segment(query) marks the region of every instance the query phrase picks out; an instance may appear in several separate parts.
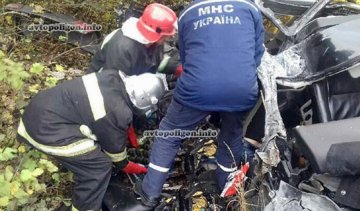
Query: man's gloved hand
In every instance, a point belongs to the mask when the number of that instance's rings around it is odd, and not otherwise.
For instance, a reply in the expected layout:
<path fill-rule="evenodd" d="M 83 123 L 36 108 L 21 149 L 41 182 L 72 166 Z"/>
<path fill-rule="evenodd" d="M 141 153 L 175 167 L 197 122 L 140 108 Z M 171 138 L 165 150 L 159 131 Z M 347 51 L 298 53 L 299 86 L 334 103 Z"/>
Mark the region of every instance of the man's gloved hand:
<path fill-rule="evenodd" d="M 183 67 L 181 64 L 176 68 L 175 73 L 176 78 L 179 78 L 181 75 L 183 71 Z"/>
<path fill-rule="evenodd" d="M 173 90 L 175 88 L 176 84 L 176 83 L 178 79 L 181 75 L 183 71 L 183 67 L 182 65 L 178 65 L 178 66 L 175 70 L 173 74 L 167 74 L 166 77 L 166 81 L 168 85 L 169 90 Z"/>
<path fill-rule="evenodd" d="M 147 168 L 144 166 L 140 164 L 139 164 L 129 161 L 127 165 L 123 168 L 122 169 L 123 172 L 129 174 L 143 174 L 147 173 Z"/>
<path fill-rule="evenodd" d="M 134 130 L 133 124 L 131 124 L 127 131 L 129 143 L 131 147 L 136 148 L 140 147 L 139 146 L 136 133 L 135 132 L 135 128 Z"/>

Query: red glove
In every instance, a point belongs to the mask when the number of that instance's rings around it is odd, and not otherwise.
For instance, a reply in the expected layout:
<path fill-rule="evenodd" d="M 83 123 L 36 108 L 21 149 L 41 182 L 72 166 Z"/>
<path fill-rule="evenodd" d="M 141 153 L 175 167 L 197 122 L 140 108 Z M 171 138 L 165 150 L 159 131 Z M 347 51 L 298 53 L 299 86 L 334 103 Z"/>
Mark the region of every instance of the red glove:
<path fill-rule="evenodd" d="M 175 73 L 176 78 L 179 78 L 181 75 L 183 71 L 183 67 L 184 66 L 180 65 L 176 68 Z"/>
<path fill-rule="evenodd" d="M 140 164 L 139 164 L 129 161 L 127 165 L 121 170 L 125 173 L 130 174 L 143 174 L 147 173 L 147 168 L 144 166 Z"/>
<path fill-rule="evenodd" d="M 136 136 L 135 130 L 132 124 L 131 124 L 127 131 L 128 137 L 129 142 L 132 147 L 134 148 L 138 148 L 139 146 L 137 139 L 137 134 Z"/>

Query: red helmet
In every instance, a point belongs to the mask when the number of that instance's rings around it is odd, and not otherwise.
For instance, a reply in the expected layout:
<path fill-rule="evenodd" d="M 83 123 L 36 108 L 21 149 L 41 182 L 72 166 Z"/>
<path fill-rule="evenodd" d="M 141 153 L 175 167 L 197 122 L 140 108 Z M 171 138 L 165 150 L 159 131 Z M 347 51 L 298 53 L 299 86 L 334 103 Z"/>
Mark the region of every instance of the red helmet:
<path fill-rule="evenodd" d="M 161 4 L 157 3 L 153 3 L 148 5 L 145 9 L 142 15 L 139 19 L 137 23 L 137 27 L 140 33 L 151 43 L 158 41 L 162 36 L 167 35 L 174 35 L 176 31 L 175 26 L 176 19 L 176 15 L 174 11 L 167 7 Z"/>

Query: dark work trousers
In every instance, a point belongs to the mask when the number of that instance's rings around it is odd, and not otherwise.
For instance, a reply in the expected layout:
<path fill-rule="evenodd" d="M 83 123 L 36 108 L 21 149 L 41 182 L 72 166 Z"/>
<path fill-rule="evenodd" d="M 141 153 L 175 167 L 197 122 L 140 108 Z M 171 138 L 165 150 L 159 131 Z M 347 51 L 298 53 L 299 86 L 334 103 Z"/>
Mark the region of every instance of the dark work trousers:
<path fill-rule="evenodd" d="M 102 152 L 99 146 L 93 150 L 82 155 L 70 157 L 56 156 L 48 155 L 55 159 L 59 163 L 74 174 L 73 179 L 74 185 L 73 183 L 72 199 L 73 207 L 80 211 L 91 210 L 97 211 L 101 210 L 103 198 L 107 189 L 110 180 L 112 169 L 112 162 L 109 156 Z M 17 136 L 18 140 L 23 143 L 27 144 L 33 147 L 29 142 L 20 136 Z"/>
<path fill-rule="evenodd" d="M 243 146 L 244 146 L 242 126 L 242 122 L 246 116 L 246 112 L 220 112 L 221 123 L 220 132 L 218 136 L 218 145 L 216 157 L 218 165 L 216 172 L 219 187 L 222 189 L 227 181 L 227 177 L 234 167 L 239 166 L 244 160 L 244 154 L 248 154 L 247 157 L 253 156 L 253 152 L 246 151 Z M 158 197 L 160 194 L 163 186 L 168 175 L 168 172 L 171 167 L 181 144 L 181 137 L 156 137 L 154 144 L 153 144 L 148 171 L 142 183 L 142 189 L 149 197 Z M 197 110 L 183 105 L 173 100 L 171 101 L 166 115 L 162 120 L 159 127 L 159 130 L 172 130 L 176 129 L 187 130 L 193 130 L 206 117 L 210 114 L 210 112 Z"/>
<path fill-rule="evenodd" d="M 72 197 L 73 206 L 80 211 L 91 210 L 97 211 L 101 209 L 102 201 L 109 183 L 111 175 L 112 167 L 112 162 L 110 158 L 105 154 L 101 150 L 99 146 L 93 151 L 89 152 L 83 155 L 72 157 L 61 157 L 55 156 L 55 159 L 66 168 L 74 174 L 73 180 L 74 180 L 73 188 Z"/>

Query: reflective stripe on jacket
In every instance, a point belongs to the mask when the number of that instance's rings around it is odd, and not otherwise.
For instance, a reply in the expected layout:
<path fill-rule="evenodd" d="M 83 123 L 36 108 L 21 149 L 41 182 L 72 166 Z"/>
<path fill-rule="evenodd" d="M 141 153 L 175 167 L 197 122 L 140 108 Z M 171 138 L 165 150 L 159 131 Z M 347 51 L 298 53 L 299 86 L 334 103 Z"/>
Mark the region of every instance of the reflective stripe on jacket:
<path fill-rule="evenodd" d="M 24 114 L 20 123 L 18 131 L 19 135 L 24 138 L 33 146 L 51 155 L 66 156 L 73 156 L 85 153 L 94 149 L 99 145 L 112 159 L 115 163 L 126 159 L 127 130 L 132 120 L 132 112 L 129 105 L 124 85 L 118 73 L 114 71 L 104 71 L 104 72 L 88 74 L 82 77 L 67 81 L 53 88 L 41 92 L 33 98 L 25 110 Z"/>
<path fill-rule="evenodd" d="M 76 156 L 84 154 L 93 150 L 97 147 L 97 146 L 94 141 L 94 140 L 86 138 L 84 139 L 78 140 L 78 141 L 68 145 L 62 146 L 47 146 L 39 143 L 34 140 L 27 132 L 22 120 L 20 120 L 20 123 L 18 129 L 18 134 L 28 141 L 28 142 L 36 148 L 48 154 L 52 155 L 68 157 Z"/>

